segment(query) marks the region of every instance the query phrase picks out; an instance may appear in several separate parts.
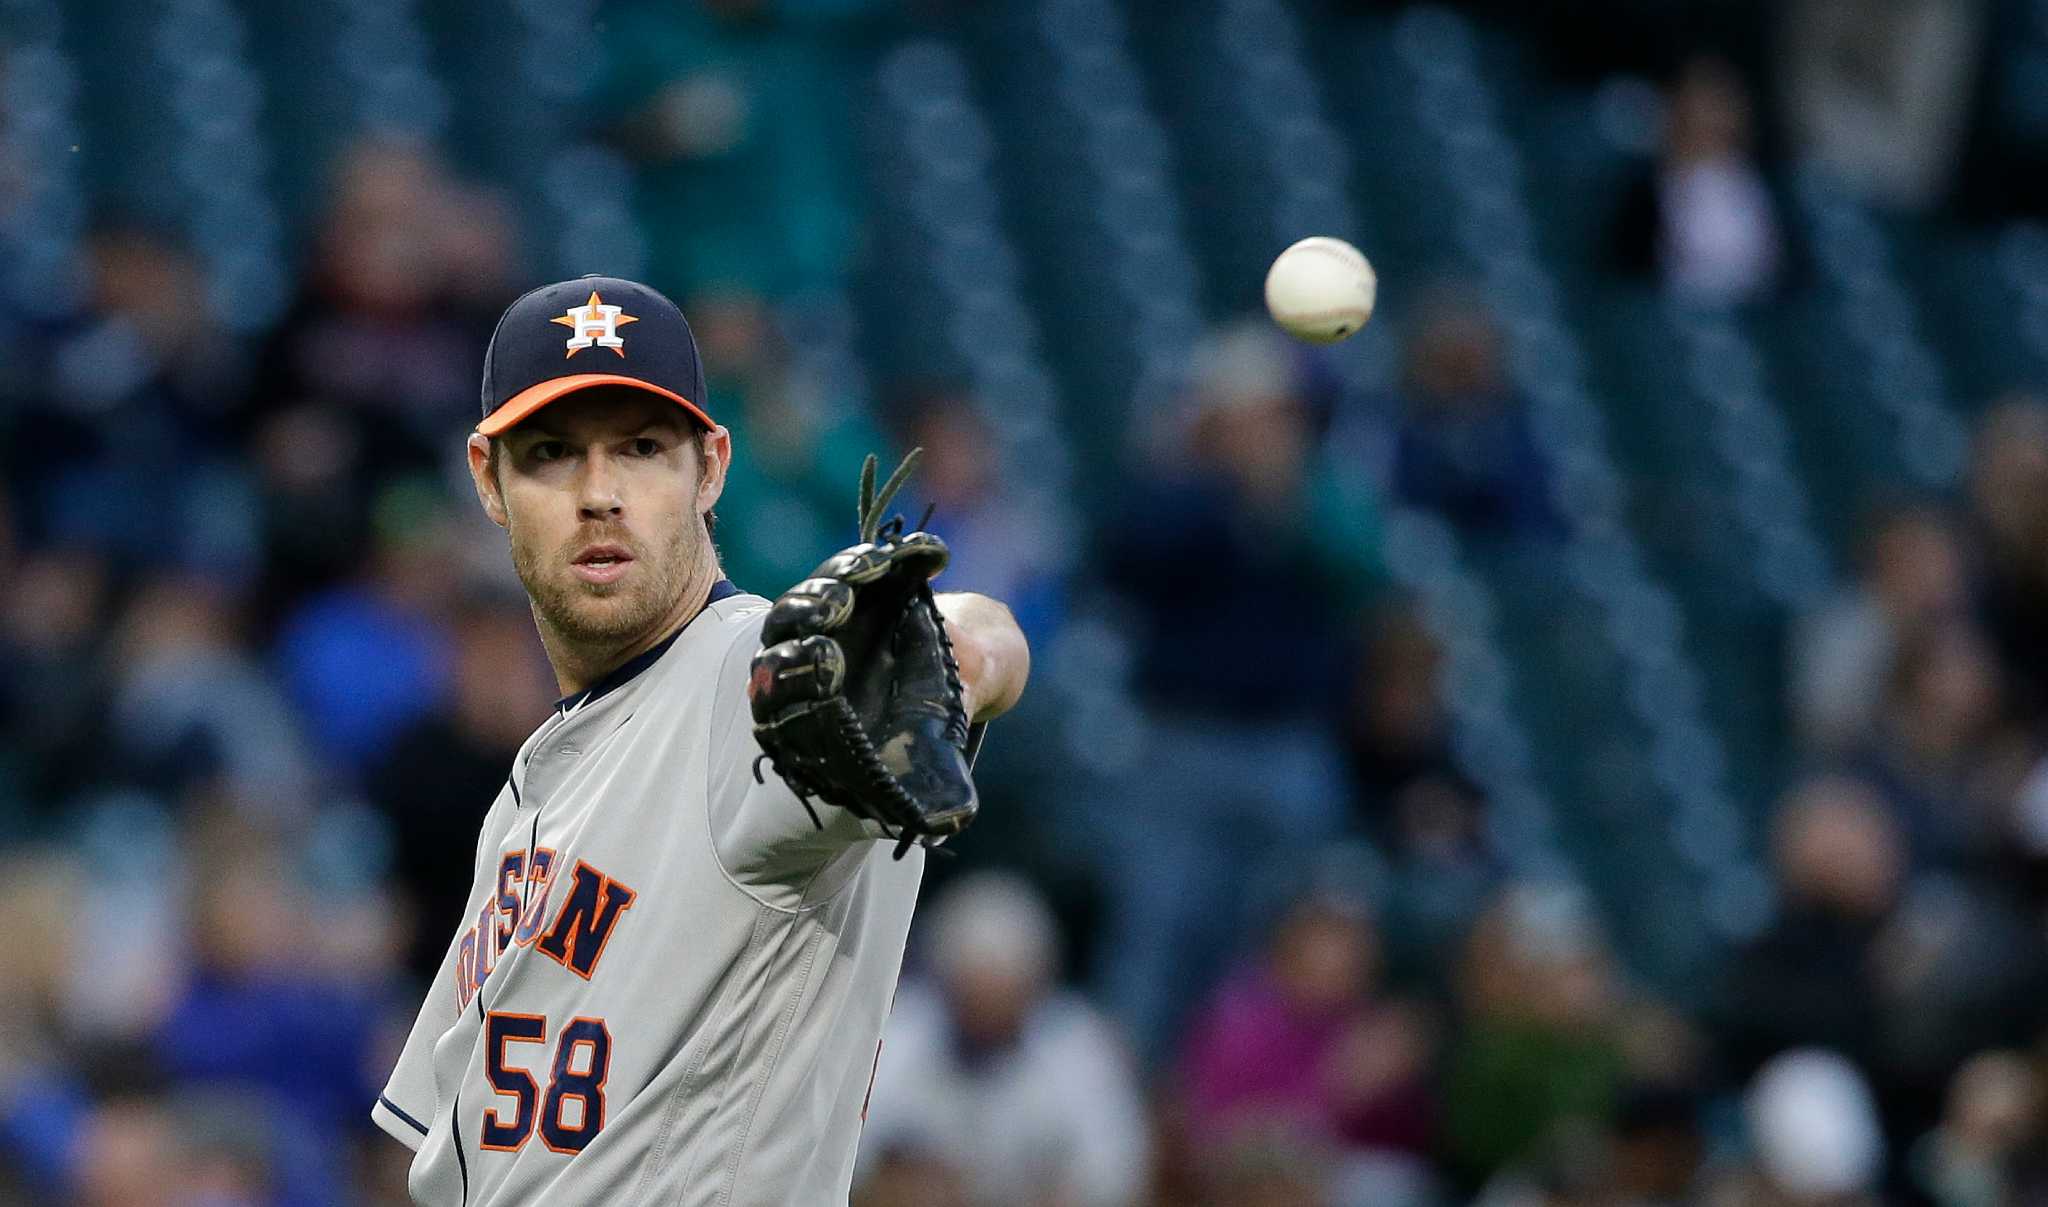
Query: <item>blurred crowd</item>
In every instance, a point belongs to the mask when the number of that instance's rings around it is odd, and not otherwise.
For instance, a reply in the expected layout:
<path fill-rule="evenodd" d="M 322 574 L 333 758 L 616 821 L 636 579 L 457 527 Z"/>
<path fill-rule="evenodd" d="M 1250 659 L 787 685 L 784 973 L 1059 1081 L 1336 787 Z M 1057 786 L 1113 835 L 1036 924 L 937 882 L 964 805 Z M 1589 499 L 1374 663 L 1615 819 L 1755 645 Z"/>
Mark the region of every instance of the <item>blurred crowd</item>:
<path fill-rule="evenodd" d="M 853 469 L 868 450 L 928 449 L 917 491 L 957 553 L 944 584 L 1009 600 L 1040 652 L 1040 687 L 990 744 L 986 818 L 933 873 L 877 1071 L 854 1200 L 868 1207 L 1645 1207 L 1674 1205 L 2022 1207 L 2048 1201 L 2048 400 L 2016 395 L 1984 411 L 1966 481 L 1952 495 L 1884 499 L 1837 594 L 1788 624 L 1784 715 L 1801 757 L 1769 813 L 1771 886 L 1756 934 L 1724 951 L 1683 1002 L 1635 977 L 1585 887 L 1515 875 L 1454 752 L 1438 638 L 1381 568 L 1381 517 L 1395 506 L 1431 512 L 1473 546 L 1548 551 L 1567 535 L 1493 314 L 1454 280 L 1403 307 L 1399 366 L 1370 397 L 1260 321 L 1221 326 L 1199 349 L 1181 405 L 1131 435 L 1132 464 L 1088 532 L 1072 535 L 1006 489 L 998 441 L 964 385 L 906 381 L 870 408 L 796 368 L 780 293 L 840 272 L 858 206 L 830 132 L 765 86 L 851 5 L 812 0 L 779 38 L 772 4 L 639 5 L 608 94 L 635 117 L 619 136 L 678 235 L 656 270 L 691 318 L 737 456 L 718 514 L 722 566 L 742 588 L 773 596 L 846 539 Z M 414 144 L 368 140 L 335 162 L 290 312 L 254 346 L 229 337 L 210 315 L 199 267 L 177 240 L 145 224 L 105 222 L 83 246 L 86 288 L 71 314 L 0 318 L 0 918 L 13 960 L 0 988 L 0 1203 L 299 1205 L 402 1202 L 408 1153 L 369 1126 L 367 1111 L 463 905 L 478 822 L 555 689 L 497 532 L 475 507 L 461 453 L 490 322 L 531 274 L 507 199 Z M 1616 217 L 1615 271 L 1654 274 L 1679 298 L 1716 306 L 1796 287 L 1796 260 L 1758 157 L 1742 75 L 1722 58 L 1676 59 L 1659 145 Z M 1099 766 L 1074 768 L 1056 667 L 1110 649 L 1132 707 L 1086 720 Z M 1918 178 L 1893 164 L 1886 188 L 1913 196 Z M 1815 3 L 1810 37 L 1844 36 Z"/>

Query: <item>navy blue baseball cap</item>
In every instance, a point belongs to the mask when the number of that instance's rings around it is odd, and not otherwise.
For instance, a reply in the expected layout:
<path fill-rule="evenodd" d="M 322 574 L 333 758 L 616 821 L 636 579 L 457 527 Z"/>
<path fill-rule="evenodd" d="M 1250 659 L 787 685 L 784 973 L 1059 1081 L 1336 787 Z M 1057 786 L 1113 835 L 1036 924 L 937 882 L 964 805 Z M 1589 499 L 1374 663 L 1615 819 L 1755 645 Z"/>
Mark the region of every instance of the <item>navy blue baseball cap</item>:
<path fill-rule="evenodd" d="M 695 339 L 679 308 L 665 296 L 646 285 L 614 277 L 592 275 L 535 288 L 515 301 L 501 316 L 486 353 L 482 385 L 483 420 L 475 430 L 488 437 L 497 436 L 558 399 L 595 386 L 624 386 L 648 391 L 673 401 L 704 427 L 717 426 L 704 409 L 705 379 Z"/>

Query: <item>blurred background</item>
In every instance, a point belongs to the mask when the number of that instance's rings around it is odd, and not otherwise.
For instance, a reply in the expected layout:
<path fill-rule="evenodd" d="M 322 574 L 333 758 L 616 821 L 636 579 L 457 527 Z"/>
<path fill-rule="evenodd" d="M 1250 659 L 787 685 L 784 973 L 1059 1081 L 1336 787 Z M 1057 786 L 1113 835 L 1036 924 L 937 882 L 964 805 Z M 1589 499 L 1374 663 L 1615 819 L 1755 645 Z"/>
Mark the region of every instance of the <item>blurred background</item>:
<path fill-rule="evenodd" d="M 645 278 L 683 302 L 738 449 L 718 531 L 729 576 L 772 596 L 849 538 L 859 457 L 924 444 L 920 491 L 957 554 L 944 583 L 1009 600 L 1037 648 L 1033 687 L 983 756 L 984 818 L 932 871 L 874 1091 L 855 1200 L 866 1207 L 2048 1204 L 2048 400 L 2048 119 L 2048 4 L 2040 0 L 660 0 L 0 0 L 0 1110 L 0 1204 L 401 1203 L 407 1155 L 366 1117 L 464 897 L 477 824 L 554 690 L 499 534 L 476 508 L 461 458 L 490 322 L 526 286 L 587 271 Z M 1354 240 L 1381 270 L 1381 315 L 1349 343 L 1312 353 L 1257 314 L 1270 257 L 1315 232 Z"/>

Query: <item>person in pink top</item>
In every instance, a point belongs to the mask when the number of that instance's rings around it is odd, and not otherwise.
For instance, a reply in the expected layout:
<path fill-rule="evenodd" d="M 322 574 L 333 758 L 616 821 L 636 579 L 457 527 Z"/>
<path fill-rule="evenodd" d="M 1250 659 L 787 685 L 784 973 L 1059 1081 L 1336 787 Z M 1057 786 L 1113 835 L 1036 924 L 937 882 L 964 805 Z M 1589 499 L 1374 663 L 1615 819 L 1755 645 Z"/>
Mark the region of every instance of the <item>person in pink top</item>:
<path fill-rule="evenodd" d="M 1420 1157 L 1432 1141 L 1435 1107 L 1429 1081 L 1432 1041 L 1427 1020 L 1419 1009 L 1378 995 L 1379 940 L 1369 912 L 1354 899 L 1319 892 L 1297 901 L 1280 920 L 1265 951 L 1226 979 L 1197 1015 L 1184 1048 L 1180 1079 L 1190 1136 L 1198 1150 L 1222 1145 L 1247 1129 L 1289 1125 L 1343 1149 Z"/>

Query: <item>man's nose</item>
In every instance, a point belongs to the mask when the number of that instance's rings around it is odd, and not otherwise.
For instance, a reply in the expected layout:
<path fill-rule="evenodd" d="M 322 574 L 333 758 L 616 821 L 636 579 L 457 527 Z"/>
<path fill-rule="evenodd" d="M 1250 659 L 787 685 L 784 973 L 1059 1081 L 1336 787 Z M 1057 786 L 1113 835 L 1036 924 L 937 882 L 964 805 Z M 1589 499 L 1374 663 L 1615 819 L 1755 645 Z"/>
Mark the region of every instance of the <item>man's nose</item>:
<path fill-rule="evenodd" d="M 612 517 L 621 513 L 623 501 L 620 495 L 617 477 L 604 453 L 598 451 L 586 457 L 579 492 L 579 513 L 582 518 L 591 519 Z"/>

